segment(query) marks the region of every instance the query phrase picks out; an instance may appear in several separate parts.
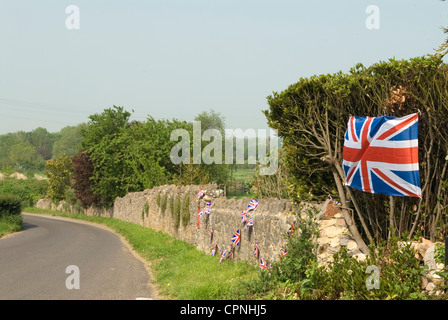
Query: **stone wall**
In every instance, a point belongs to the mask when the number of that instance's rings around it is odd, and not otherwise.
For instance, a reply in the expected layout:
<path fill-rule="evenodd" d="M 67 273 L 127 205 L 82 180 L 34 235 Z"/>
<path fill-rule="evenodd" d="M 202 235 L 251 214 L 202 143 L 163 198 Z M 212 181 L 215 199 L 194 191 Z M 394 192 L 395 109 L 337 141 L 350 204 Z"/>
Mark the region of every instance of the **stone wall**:
<path fill-rule="evenodd" d="M 164 185 L 138 192 L 130 193 L 123 197 L 115 200 L 113 208 L 106 209 L 90 208 L 83 213 L 92 216 L 99 216 L 110 217 L 142 225 L 157 231 L 161 231 L 181 240 L 192 244 L 206 253 L 210 253 L 215 241 L 219 249 L 229 251 L 231 243 L 231 236 L 241 227 L 241 238 L 240 245 L 234 249 L 233 259 L 258 263 L 253 254 L 255 239 L 257 239 L 261 256 L 268 261 L 272 258 L 277 259 L 281 250 L 285 245 L 287 240 L 285 236 L 293 220 L 293 215 L 287 213 L 294 210 L 293 203 L 287 200 L 269 199 L 259 199 L 260 205 L 254 214 L 248 213 L 247 218 L 253 217 L 254 226 L 250 228 L 241 223 L 241 212 L 246 209 L 249 203 L 249 199 L 228 199 L 224 197 L 217 198 L 212 205 L 211 215 L 199 215 L 199 229 L 197 223 L 197 194 L 200 186 L 186 186 Z M 303 205 L 315 207 L 319 213 L 318 222 L 320 233 L 316 243 L 319 262 L 324 264 L 331 260 L 334 252 L 346 245 L 349 250 L 349 254 L 363 258 L 355 242 L 351 237 L 339 209 L 329 200 L 322 204 L 316 203 Z M 42 199 L 35 205 L 40 208 L 74 212 L 74 208 L 66 205 L 63 201 L 57 206 L 47 199 Z M 188 210 L 183 209 L 179 220 L 169 204 L 180 199 L 182 209 L 185 201 L 189 201 Z M 209 185 L 201 188 L 209 189 L 216 189 L 216 185 Z M 212 242 L 209 237 L 211 228 L 213 232 Z M 163 202 L 167 203 L 166 208 L 162 210 Z M 202 210 L 205 204 L 202 200 L 200 204 Z"/>

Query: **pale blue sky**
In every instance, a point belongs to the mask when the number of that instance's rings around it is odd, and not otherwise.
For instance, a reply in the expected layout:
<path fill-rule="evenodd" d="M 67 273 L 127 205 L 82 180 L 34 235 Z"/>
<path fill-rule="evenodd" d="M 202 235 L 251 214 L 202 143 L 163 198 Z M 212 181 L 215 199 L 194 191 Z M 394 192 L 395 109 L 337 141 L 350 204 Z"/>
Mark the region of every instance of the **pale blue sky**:
<path fill-rule="evenodd" d="M 430 53 L 443 42 L 445 36 L 440 28 L 448 25 L 448 3 L 437 0 L 399 0 L 377 1 L 351 0 L 303 1 L 271 0 L 129 1 L 94 0 L 51 1 L 0 0 L 0 134 L 22 130 L 29 131 L 41 126 L 53 133 L 68 125 L 75 125 L 88 120 L 88 116 L 115 105 L 124 106 L 126 110 L 134 109 L 133 119 L 144 120 L 148 114 L 157 119 L 176 119 L 191 121 L 199 112 L 214 109 L 225 117 L 227 128 L 267 128 L 266 119 L 261 111 L 268 108 L 266 97 L 274 91 L 282 91 L 302 77 L 348 70 L 359 62 L 367 65 L 390 58 L 405 59 Z M 80 11 L 80 30 L 67 30 L 65 24 L 68 15 L 64 12 L 68 5 L 77 5 Z M 364 26 L 368 15 L 365 11 L 368 5 L 376 5 L 380 10 L 380 30 L 369 30 Z"/>

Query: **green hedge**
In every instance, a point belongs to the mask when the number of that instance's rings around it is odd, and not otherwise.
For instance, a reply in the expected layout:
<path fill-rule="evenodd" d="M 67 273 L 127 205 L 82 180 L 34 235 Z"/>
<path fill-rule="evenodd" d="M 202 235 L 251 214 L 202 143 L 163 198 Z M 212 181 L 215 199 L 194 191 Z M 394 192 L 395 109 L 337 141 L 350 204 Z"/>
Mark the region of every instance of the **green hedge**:
<path fill-rule="evenodd" d="M 12 194 L 0 194 L 0 218 L 4 216 L 11 215 L 20 215 L 22 210 L 20 197 L 17 196 Z"/>

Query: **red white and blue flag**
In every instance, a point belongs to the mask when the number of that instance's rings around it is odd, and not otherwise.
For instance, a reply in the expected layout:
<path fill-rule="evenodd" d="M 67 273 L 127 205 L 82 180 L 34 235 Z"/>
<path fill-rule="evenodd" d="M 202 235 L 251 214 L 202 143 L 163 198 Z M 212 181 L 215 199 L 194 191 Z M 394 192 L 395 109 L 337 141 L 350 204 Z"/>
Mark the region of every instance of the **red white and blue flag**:
<path fill-rule="evenodd" d="M 281 249 L 280 255 L 281 253 L 281 256 L 286 257 L 287 255 L 287 250 L 285 247 L 282 251 Z"/>
<path fill-rule="evenodd" d="M 249 203 L 247 211 L 257 210 L 255 209 L 257 209 L 259 205 L 259 201 L 257 200 L 251 200 Z"/>
<path fill-rule="evenodd" d="M 223 259 L 225 259 L 226 250 L 222 251 L 221 251 L 219 263 L 221 263 Z"/>
<path fill-rule="evenodd" d="M 343 151 L 343 164 L 346 180 L 346 185 L 370 193 L 379 193 L 394 196 L 404 196 L 421 197 L 418 155 L 418 114 L 416 113 L 401 118 L 385 116 L 381 117 L 351 117 L 348 122 Z"/>
<path fill-rule="evenodd" d="M 246 228 L 251 228 L 249 227 L 253 226 L 253 218 L 251 217 L 248 222 L 246 226 Z"/>
<path fill-rule="evenodd" d="M 246 211 L 242 211 L 242 223 L 245 223 L 246 222 L 246 218 L 248 211 L 249 210 L 244 210 Z"/>
<path fill-rule="evenodd" d="M 267 268 L 267 265 L 265 260 L 263 259 L 265 258 L 261 258 L 260 260 L 259 269 L 262 270 Z"/>
<path fill-rule="evenodd" d="M 255 242 L 254 253 L 255 258 L 258 258 L 259 254 L 259 249 L 257 240 L 255 238 Z"/>
<path fill-rule="evenodd" d="M 208 206 L 204 208 L 205 209 L 201 211 L 197 214 L 200 215 L 205 215 L 210 214 L 211 210 L 211 207 Z"/>
<path fill-rule="evenodd" d="M 238 246 L 240 242 L 241 236 L 240 232 L 240 228 L 238 228 L 234 235 L 233 235 L 231 239 L 232 243 L 233 243 Z"/>

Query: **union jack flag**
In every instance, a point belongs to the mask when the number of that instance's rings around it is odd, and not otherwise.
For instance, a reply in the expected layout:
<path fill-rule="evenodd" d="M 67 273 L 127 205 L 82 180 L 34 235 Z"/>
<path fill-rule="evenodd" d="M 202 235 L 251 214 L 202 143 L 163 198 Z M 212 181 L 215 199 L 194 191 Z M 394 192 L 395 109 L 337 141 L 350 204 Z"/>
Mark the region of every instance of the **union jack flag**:
<path fill-rule="evenodd" d="M 214 256 L 216 252 L 216 248 L 217 246 L 215 242 L 214 248 L 213 246 L 211 253 L 211 256 Z"/>
<path fill-rule="evenodd" d="M 210 207 L 206 207 L 206 208 L 198 213 L 198 215 L 205 215 L 210 214 L 211 209 Z"/>
<path fill-rule="evenodd" d="M 272 269 L 273 271 L 273 266 L 274 258 L 271 258 L 269 267 L 271 271 Z"/>
<path fill-rule="evenodd" d="M 242 211 L 242 223 L 246 222 L 246 218 L 248 211 L 249 210 L 244 210 L 246 211 Z"/>
<path fill-rule="evenodd" d="M 265 258 L 261 258 L 260 260 L 259 269 L 262 270 L 267 268 L 267 265 L 265 260 L 263 259 Z"/>
<path fill-rule="evenodd" d="M 259 205 L 259 201 L 257 200 L 251 200 L 248 206 L 247 212 L 248 211 L 256 210 L 257 209 Z"/>
<path fill-rule="evenodd" d="M 252 226 L 253 226 L 253 218 L 251 217 L 248 222 L 246 226 L 246 228 L 248 228 Z"/>
<path fill-rule="evenodd" d="M 200 190 L 198 193 L 198 198 L 201 199 L 205 194 L 205 190 Z"/>
<path fill-rule="evenodd" d="M 254 253 L 255 258 L 258 258 L 259 254 L 259 249 L 257 240 L 255 238 L 255 242 Z"/>
<path fill-rule="evenodd" d="M 296 219 L 294 219 L 288 231 L 287 230 L 287 235 L 290 236 L 294 233 L 295 227 Z"/>
<path fill-rule="evenodd" d="M 329 196 L 330 200 L 335 204 L 339 206 L 340 205 L 342 204 L 336 200 L 332 197 L 331 196 L 330 194 Z"/>
<path fill-rule="evenodd" d="M 230 248 L 229 253 L 227 257 L 227 259 L 231 259 L 233 254 L 233 247 L 231 244 Z"/>
<path fill-rule="evenodd" d="M 280 255 L 281 253 L 281 256 L 286 257 L 287 255 L 287 250 L 285 247 L 282 251 L 281 249 Z"/>
<path fill-rule="evenodd" d="M 240 228 L 238 228 L 234 235 L 233 235 L 231 239 L 232 243 L 233 243 L 238 246 L 240 242 L 241 236 L 240 232 Z"/>
<path fill-rule="evenodd" d="M 221 252 L 219 263 L 221 263 L 224 258 L 225 258 L 226 250 L 225 250 Z"/>
<path fill-rule="evenodd" d="M 401 118 L 385 116 L 381 117 L 351 117 L 348 122 L 343 151 L 343 164 L 346 180 L 346 185 L 370 193 L 379 193 L 394 196 L 406 196 L 421 197 L 418 155 L 418 114 L 416 113 Z"/>

